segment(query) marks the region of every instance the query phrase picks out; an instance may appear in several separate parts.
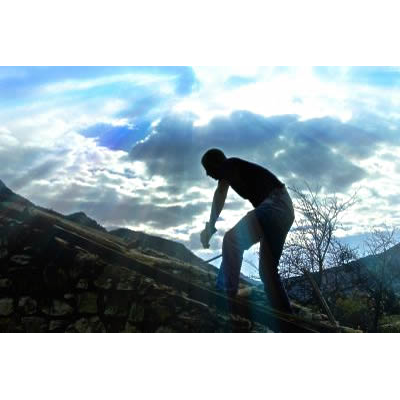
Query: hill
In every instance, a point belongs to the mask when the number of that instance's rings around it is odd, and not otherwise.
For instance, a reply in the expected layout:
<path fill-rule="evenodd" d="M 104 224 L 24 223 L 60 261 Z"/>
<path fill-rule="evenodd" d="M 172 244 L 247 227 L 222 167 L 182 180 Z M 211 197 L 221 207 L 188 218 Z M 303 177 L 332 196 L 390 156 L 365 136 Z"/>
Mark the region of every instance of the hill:
<path fill-rule="evenodd" d="M 130 248 L 135 248 L 144 251 L 152 250 L 156 252 L 162 253 L 170 257 L 178 260 L 196 265 L 204 265 L 204 261 L 189 250 L 182 244 L 177 242 L 152 235 L 123 228 L 110 231 L 109 233 L 118 237 L 124 240 Z"/>
<path fill-rule="evenodd" d="M 126 241 L 95 226 L 88 227 L 86 217 L 83 224 L 54 212 L 35 206 L 30 202 L 22 201 L 3 186 L 2 191 L 8 195 L 0 204 L 0 332 L 273 332 L 326 332 L 349 331 L 346 327 L 330 326 L 323 315 L 310 313 L 305 308 L 296 308 L 297 314 L 288 316 L 271 309 L 266 302 L 264 293 L 255 287 L 250 299 L 230 298 L 215 290 L 215 270 L 197 259 L 196 264 L 159 252 L 150 254 L 128 246 Z M 180 245 L 174 247 L 187 255 Z M 161 240 L 165 247 L 174 246 Z M 242 280 L 241 287 L 249 285 Z M 147 238 L 139 234 L 136 238 Z"/>
<path fill-rule="evenodd" d="M 328 293 L 335 291 L 344 295 L 348 295 L 356 291 L 363 292 L 365 288 L 374 284 L 374 271 L 376 266 L 380 264 L 381 260 L 385 258 L 389 261 L 385 273 L 393 277 L 392 287 L 396 295 L 400 295 L 400 244 L 397 244 L 382 254 L 366 256 L 341 266 L 331 268 L 324 270 L 323 285 L 324 292 Z M 287 279 L 285 282 L 289 296 L 294 299 L 302 303 L 306 303 L 312 300 L 313 294 L 313 290 L 309 281 L 303 276 L 297 276 Z"/>

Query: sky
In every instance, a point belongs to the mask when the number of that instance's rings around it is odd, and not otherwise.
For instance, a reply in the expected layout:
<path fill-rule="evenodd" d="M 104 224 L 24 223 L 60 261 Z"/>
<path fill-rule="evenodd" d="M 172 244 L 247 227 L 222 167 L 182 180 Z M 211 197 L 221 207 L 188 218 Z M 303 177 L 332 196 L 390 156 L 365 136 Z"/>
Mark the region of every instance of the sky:
<path fill-rule="evenodd" d="M 308 184 L 320 186 L 324 194 L 336 193 L 344 199 L 357 191 L 358 201 L 343 217 L 343 229 L 337 235 L 355 246 L 372 227 L 383 223 L 400 226 L 400 67 L 120 67 L 0 67 L 0 178 L 8 187 L 37 204 L 65 214 L 82 211 L 108 229 L 124 227 L 180 241 L 202 258 L 210 258 L 220 252 L 224 232 L 236 223 L 252 206 L 230 189 L 226 205 L 216 226 L 218 230 L 208 251 L 201 249 L 199 234 L 208 218 L 216 181 L 207 177 L 199 162 L 207 148 L 218 147 L 229 157 L 240 157 L 260 164 L 274 172 L 287 186 Z"/>

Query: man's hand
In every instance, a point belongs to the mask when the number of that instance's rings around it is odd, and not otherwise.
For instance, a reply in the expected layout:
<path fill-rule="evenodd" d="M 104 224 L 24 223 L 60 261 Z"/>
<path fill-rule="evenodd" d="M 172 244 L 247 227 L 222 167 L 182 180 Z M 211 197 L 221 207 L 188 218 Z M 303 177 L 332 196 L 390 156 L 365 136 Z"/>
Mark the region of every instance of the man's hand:
<path fill-rule="evenodd" d="M 209 242 L 212 236 L 217 230 L 213 227 L 210 226 L 209 222 L 207 222 L 204 230 L 201 232 L 200 237 L 201 242 L 203 246 L 203 248 L 209 248 Z"/>

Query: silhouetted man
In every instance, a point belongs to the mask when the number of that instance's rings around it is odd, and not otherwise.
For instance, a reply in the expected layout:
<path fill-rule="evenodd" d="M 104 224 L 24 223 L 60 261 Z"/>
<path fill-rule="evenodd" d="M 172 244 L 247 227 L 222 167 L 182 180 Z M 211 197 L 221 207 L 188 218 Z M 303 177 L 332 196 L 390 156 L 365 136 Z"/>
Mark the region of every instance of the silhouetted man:
<path fill-rule="evenodd" d="M 215 224 L 224 206 L 228 190 L 230 185 L 242 198 L 249 200 L 255 208 L 248 213 L 232 228 L 224 234 L 222 249 L 222 261 L 217 279 L 217 289 L 224 291 L 230 296 L 235 296 L 238 292 L 240 272 L 244 251 L 250 248 L 253 244 L 260 242 L 259 272 L 268 298 L 272 307 L 287 313 L 292 313 L 291 306 L 278 272 L 278 266 L 287 234 L 294 220 L 294 211 L 292 202 L 284 184 L 270 171 L 256 164 L 237 158 L 226 158 L 225 154 L 220 149 L 210 149 L 203 156 L 201 162 L 208 175 L 219 182 L 215 191 L 209 220 L 201 234 L 201 241 L 204 248 L 208 248 L 211 236 L 216 232 Z"/>

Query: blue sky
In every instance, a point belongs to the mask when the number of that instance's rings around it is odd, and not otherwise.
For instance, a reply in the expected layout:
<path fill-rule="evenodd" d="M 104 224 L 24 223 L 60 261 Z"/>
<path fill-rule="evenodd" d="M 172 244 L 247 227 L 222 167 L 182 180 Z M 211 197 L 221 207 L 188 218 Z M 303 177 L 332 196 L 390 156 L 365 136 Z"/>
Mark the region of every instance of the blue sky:
<path fill-rule="evenodd" d="M 0 178 L 12 189 L 38 204 L 66 214 L 81 210 L 108 228 L 122 226 L 179 240 L 201 256 L 208 257 L 219 251 L 223 233 L 252 207 L 230 190 L 227 207 L 217 225 L 218 232 L 209 251 L 201 250 L 198 235 L 208 217 L 215 182 L 206 177 L 200 166 L 200 155 L 209 147 L 220 147 L 230 156 L 239 156 L 259 163 L 270 169 L 289 185 L 307 183 L 321 185 L 325 193 L 337 193 L 345 197 L 357 190 L 360 200 L 344 217 L 341 236 L 354 243 L 373 226 L 386 222 L 398 226 L 400 221 L 400 155 L 400 68 L 392 67 L 104 67 L 0 67 Z"/>

